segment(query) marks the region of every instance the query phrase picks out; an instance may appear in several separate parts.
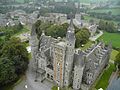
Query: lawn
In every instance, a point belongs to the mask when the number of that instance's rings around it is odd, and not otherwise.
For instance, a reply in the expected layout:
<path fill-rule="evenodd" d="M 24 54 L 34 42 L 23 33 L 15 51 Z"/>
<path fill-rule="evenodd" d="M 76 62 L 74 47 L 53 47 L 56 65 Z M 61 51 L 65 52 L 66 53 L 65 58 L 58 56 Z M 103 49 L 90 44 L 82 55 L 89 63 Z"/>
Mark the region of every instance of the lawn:
<path fill-rule="evenodd" d="M 93 43 L 92 41 L 88 41 L 84 46 L 85 47 L 80 47 L 81 50 L 85 50 L 90 47 Z"/>
<path fill-rule="evenodd" d="M 114 64 L 109 64 L 110 66 L 105 70 L 104 71 L 101 77 L 100 78 L 97 82 L 96 86 L 95 87 L 96 89 L 103 88 L 103 90 L 105 90 L 107 87 L 109 83 L 109 79 L 111 75 L 114 70 L 115 69 Z"/>
<path fill-rule="evenodd" d="M 116 58 L 116 56 L 119 52 L 118 51 L 113 49 L 111 53 L 110 59 L 113 60 L 117 59 Z"/>
<path fill-rule="evenodd" d="M 112 15 L 120 15 L 120 8 L 103 8 L 101 9 L 95 9 L 88 11 L 90 12 L 103 13 L 108 13 L 110 10 L 112 13 Z"/>
<path fill-rule="evenodd" d="M 104 32 L 104 33 L 99 39 L 99 40 L 103 40 L 107 45 L 109 42 L 112 42 L 112 46 L 118 48 L 120 48 L 120 33 L 112 33 Z"/>

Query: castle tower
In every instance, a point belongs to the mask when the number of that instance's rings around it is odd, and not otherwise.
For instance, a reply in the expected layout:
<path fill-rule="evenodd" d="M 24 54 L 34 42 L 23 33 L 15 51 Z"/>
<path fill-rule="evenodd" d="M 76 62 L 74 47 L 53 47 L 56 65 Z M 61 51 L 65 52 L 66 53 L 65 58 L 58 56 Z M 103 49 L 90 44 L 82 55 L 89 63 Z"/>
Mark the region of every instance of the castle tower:
<path fill-rule="evenodd" d="M 30 41 L 31 49 L 32 59 L 34 64 L 36 62 L 36 58 L 35 57 L 37 53 L 35 53 L 39 50 L 38 49 L 39 40 L 38 40 L 35 28 L 34 24 L 32 27 Z"/>
<path fill-rule="evenodd" d="M 66 39 L 67 45 L 66 56 L 65 67 L 65 71 L 64 84 L 65 86 L 69 86 L 71 84 L 71 80 L 72 72 L 73 64 L 74 52 L 75 48 L 74 50 L 75 46 L 75 39 L 76 41 L 75 34 L 75 30 L 73 24 L 73 19 L 71 19 L 70 24 L 67 31 Z"/>

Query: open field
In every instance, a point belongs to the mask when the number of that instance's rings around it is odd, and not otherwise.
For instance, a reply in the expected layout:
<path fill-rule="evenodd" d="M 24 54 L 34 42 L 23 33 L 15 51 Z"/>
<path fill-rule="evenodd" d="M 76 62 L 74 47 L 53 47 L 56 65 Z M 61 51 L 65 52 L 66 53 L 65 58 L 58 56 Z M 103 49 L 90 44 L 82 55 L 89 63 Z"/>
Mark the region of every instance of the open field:
<path fill-rule="evenodd" d="M 110 10 L 112 13 L 112 15 L 120 15 L 120 8 L 109 8 L 107 9 L 100 9 L 90 10 L 89 12 L 104 13 L 108 13 Z"/>
<path fill-rule="evenodd" d="M 102 75 L 98 81 L 97 82 L 96 86 L 95 87 L 97 90 L 101 88 L 104 90 L 106 89 L 109 83 L 109 80 L 111 75 L 114 70 L 115 69 L 114 64 L 109 64 L 110 66 L 105 70 L 104 71 Z"/>
<path fill-rule="evenodd" d="M 104 32 L 104 34 L 98 39 L 103 41 L 107 44 L 109 43 L 112 42 L 112 46 L 118 48 L 120 48 L 120 33 L 112 33 Z"/>

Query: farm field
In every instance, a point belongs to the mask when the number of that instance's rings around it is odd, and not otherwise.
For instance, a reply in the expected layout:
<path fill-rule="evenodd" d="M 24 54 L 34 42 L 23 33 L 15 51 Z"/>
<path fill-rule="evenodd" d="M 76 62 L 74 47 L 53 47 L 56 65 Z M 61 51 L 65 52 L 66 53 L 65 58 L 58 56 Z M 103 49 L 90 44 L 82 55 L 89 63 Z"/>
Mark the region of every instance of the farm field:
<path fill-rule="evenodd" d="M 112 8 L 104 9 L 106 8 L 102 9 L 98 9 L 90 10 L 89 12 L 104 13 L 108 13 L 110 10 L 112 13 L 112 15 L 120 15 L 120 8 Z"/>

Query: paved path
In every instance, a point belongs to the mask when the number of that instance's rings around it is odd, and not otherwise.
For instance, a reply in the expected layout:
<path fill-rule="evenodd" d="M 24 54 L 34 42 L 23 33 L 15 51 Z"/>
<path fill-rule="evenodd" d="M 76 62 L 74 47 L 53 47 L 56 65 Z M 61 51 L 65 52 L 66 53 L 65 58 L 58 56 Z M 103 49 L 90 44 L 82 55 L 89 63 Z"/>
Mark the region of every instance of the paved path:
<path fill-rule="evenodd" d="M 40 82 L 40 78 L 39 77 L 37 82 L 34 81 L 35 80 L 35 73 L 31 70 L 31 64 L 29 65 L 29 69 L 27 70 L 27 72 L 26 72 L 26 78 L 25 79 L 23 79 L 23 81 L 21 83 L 15 86 L 13 90 L 51 90 L 52 86 L 54 85 L 51 82 L 47 81 L 46 80 L 42 83 Z M 24 87 L 27 86 L 27 88 Z M 30 62 L 31 63 L 31 62 Z"/>
<path fill-rule="evenodd" d="M 26 82 L 26 80 L 24 80 L 21 82 L 12 89 L 14 90 L 26 90 L 25 86 Z"/>
<path fill-rule="evenodd" d="M 92 41 L 96 41 L 99 37 L 103 35 L 103 32 L 101 30 L 100 33 L 98 35 L 88 38 Z"/>

